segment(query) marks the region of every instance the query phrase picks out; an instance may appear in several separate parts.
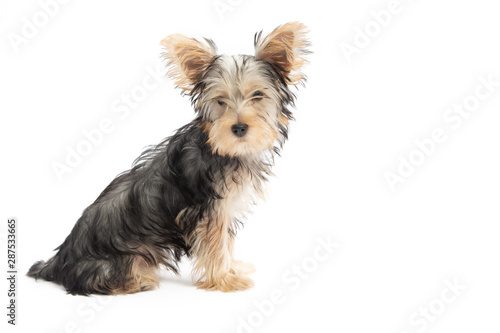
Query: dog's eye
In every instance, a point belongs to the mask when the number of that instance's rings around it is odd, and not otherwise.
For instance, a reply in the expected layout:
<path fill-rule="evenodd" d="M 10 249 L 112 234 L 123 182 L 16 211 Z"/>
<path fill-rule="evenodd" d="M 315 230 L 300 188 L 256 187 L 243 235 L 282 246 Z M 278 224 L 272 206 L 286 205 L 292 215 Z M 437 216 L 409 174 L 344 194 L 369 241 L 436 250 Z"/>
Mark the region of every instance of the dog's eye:
<path fill-rule="evenodd" d="M 253 98 L 254 100 L 258 101 L 262 99 L 263 95 L 264 94 L 260 91 L 256 91 L 255 93 L 254 91 Z"/>
<path fill-rule="evenodd" d="M 217 100 L 217 103 L 221 106 L 223 106 L 227 104 L 225 102 L 221 100 Z"/>

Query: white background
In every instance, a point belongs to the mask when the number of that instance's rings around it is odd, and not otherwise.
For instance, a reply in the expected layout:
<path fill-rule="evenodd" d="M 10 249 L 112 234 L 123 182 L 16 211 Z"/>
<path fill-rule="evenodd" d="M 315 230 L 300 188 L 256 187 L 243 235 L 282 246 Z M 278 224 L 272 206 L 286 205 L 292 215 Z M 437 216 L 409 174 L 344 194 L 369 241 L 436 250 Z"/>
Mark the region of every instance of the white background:
<path fill-rule="evenodd" d="M 387 9 L 390 1 L 219 1 L 231 7 L 220 16 L 211 1 L 67 1 L 44 23 L 40 1 L 5 0 L 0 4 L 1 150 L 1 242 L 4 250 L 7 217 L 18 217 L 18 327 L 6 325 L 7 284 L 3 277 L 0 291 L 1 325 L 11 332 L 132 332 L 136 331 L 183 332 L 496 332 L 500 331 L 499 200 L 500 87 L 496 87 L 456 129 L 442 118 L 449 108 L 473 97 L 482 77 L 500 81 L 499 7 L 491 0 L 460 1 L 400 0 L 399 10 L 379 32 L 372 13 Z M 275 166 L 276 177 L 270 181 L 268 201 L 257 206 L 236 240 L 237 257 L 256 265 L 255 289 L 228 294 L 198 290 L 190 284 L 189 262 L 184 261 L 180 278 L 162 272 L 160 289 L 128 296 L 86 298 L 66 295 L 62 287 L 23 276 L 35 260 L 50 258 L 53 249 L 62 242 L 81 213 L 117 174 L 127 169 L 145 146 L 157 143 L 194 117 L 189 101 L 166 79 L 125 116 L 113 112 L 113 105 L 139 87 L 151 69 L 160 64 L 160 40 L 171 33 L 213 38 L 222 54 L 253 53 L 253 33 L 262 29 L 267 33 L 280 24 L 297 20 L 310 27 L 313 53 L 305 71 L 310 81 L 300 90 L 289 140 Z M 69 149 L 86 140 L 83 132 L 97 128 L 103 119 L 110 119 L 114 128 L 60 181 L 53 169 L 53 162 L 64 163 Z M 428 140 L 436 127 L 444 131 L 447 139 L 438 145 L 392 192 L 383 174 L 398 171 L 399 158 L 419 157 L 415 140 Z M 16 48 L 9 40 L 15 34 L 22 36 L 23 27 L 36 17 L 41 28 Z M 331 253 L 317 251 L 318 239 L 333 240 L 341 245 Z M 356 44 L 363 46 L 348 60 L 341 50 L 342 43 Z M 373 28 L 368 45 L 360 45 L 359 29 Z M 465 287 L 453 295 L 446 281 Z M 273 294 L 282 293 L 279 304 L 269 305 Z M 298 267 L 310 273 L 297 275 L 290 270 Z M 418 313 L 430 308 L 428 320 Z M 2 253 L 2 272 L 7 258 Z"/>

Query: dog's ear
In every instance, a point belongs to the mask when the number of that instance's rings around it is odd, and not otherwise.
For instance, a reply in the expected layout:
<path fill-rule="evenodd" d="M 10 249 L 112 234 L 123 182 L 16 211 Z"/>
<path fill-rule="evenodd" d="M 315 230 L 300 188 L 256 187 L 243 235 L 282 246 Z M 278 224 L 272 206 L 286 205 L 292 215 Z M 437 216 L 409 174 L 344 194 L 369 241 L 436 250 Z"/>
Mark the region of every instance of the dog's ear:
<path fill-rule="evenodd" d="M 205 39 L 206 43 L 201 42 L 193 38 L 189 38 L 180 34 L 174 34 L 163 39 L 160 43 L 165 49 L 163 55 L 168 69 L 167 76 L 171 77 L 179 88 L 186 90 L 191 90 L 210 64 L 218 52 L 215 45 L 210 39 Z"/>
<path fill-rule="evenodd" d="M 307 61 L 305 57 L 310 52 L 307 48 L 311 45 L 306 36 L 308 32 L 307 27 L 303 24 L 299 22 L 291 22 L 278 27 L 263 39 L 262 35 L 262 31 L 256 34 L 254 39 L 255 53 L 255 57 L 266 61 L 272 64 L 283 76 L 288 84 L 296 85 L 305 81 L 305 76 L 299 71 Z"/>

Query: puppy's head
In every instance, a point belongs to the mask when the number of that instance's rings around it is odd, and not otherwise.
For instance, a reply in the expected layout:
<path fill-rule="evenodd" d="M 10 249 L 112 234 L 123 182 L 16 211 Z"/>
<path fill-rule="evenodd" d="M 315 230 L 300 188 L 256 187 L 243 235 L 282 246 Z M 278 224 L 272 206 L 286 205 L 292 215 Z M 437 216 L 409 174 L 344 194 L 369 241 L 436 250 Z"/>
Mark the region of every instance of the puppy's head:
<path fill-rule="evenodd" d="M 203 42 L 177 34 L 165 38 L 161 43 L 165 49 L 164 55 L 169 69 L 168 74 L 174 81 L 178 87 L 190 95 L 196 110 L 201 117 L 203 130 L 208 132 L 208 143 L 216 154 L 231 156 L 241 156 L 258 155 L 263 152 L 274 148 L 276 141 L 281 145 L 286 138 L 288 121 L 293 117 L 287 106 L 293 103 L 295 97 L 288 86 L 305 82 L 305 77 L 300 71 L 306 61 L 309 43 L 306 37 L 306 28 L 302 23 L 292 22 L 277 28 L 264 38 L 262 32 L 255 34 L 255 56 L 243 55 L 234 56 L 218 55 L 215 44 L 207 39 Z"/>

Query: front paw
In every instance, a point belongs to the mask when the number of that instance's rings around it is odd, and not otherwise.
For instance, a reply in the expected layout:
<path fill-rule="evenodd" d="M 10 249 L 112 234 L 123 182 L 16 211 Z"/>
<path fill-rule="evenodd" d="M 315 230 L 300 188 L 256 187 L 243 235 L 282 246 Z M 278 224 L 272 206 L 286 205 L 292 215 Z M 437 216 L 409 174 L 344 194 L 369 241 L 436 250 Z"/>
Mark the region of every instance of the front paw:
<path fill-rule="evenodd" d="M 244 290 L 252 288 L 254 284 L 253 280 L 244 275 L 241 275 L 230 273 L 226 275 L 218 278 L 207 279 L 203 281 L 198 281 L 196 284 L 197 288 L 212 291 L 232 292 L 237 291 Z"/>

